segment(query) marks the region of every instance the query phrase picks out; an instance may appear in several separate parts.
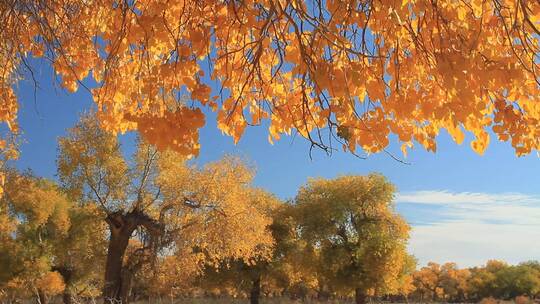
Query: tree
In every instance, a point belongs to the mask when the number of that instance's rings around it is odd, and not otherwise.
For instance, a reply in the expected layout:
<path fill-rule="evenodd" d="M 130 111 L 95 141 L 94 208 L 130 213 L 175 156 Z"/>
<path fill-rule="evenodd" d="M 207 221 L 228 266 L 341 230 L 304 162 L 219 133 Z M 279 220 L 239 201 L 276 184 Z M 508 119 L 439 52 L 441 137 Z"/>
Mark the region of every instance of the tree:
<path fill-rule="evenodd" d="M 283 2 L 274 0 L 254 1 L 119 1 L 53 0 L 24 1 L 8 0 L 0 4 L 1 41 L 0 58 L 0 119 L 11 133 L 16 132 L 17 98 L 14 88 L 24 68 L 32 68 L 29 56 L 50 61 L 67 91 L 75 91 L 82 86 L 90 90 L 98 109 L 97 116 L 105 129 L 116 133 L 137 129 L 145 140 L 161 148 L 170 147 L 185 155 L 198 154 L 198 131 L 205 123 L 204 108 L 218 111 L 218 127 L 238 141 L 247 126 L 269 120 L 270 140 L 279 139 L 280 134 L 295 131 L 323 149 L 331 149 L 335 140 L 354 153 L 358 147 L 369 153 L 385 150 L 389 143 L 389 135 L 394 134 L 405 150 L 416 142 L 432 152 L 436 150 L 436 136 L 445 128 L 457 143 L 463 142 L 465 129 L 473 134 L 472 149 L 481 154 L 487 148 L 492 130 L 499 140 L 510 142 L 519 156 L 540 148 L 540 119 L 538 70 L 540 5 L 537 1 L 481 0 L 442 3 L 424 0 L 387 1 L 321 0 Z M 91 73 L 96 83 L 86 81 Z M 193 101 L 184 103 L 182 95 Z M 332 136 L 325 136 L 325 126 Z"/>
<path fill-rule="evenodd" d="M 537 299 L 540 294 L 540 262 L 536 261 L 528 261 L 519 264 L 519 267 L 521 267 L 525 273 L 522 277 L 526 283 L 524 283 L 525 287 L 522 293 L 528 296 L 533 299 Z"/>
<path fill-rule="evenodd" d="M 471 269 L 471 276 L 469 283 L 471 291 L 471 295 L 473 299 L 479 300 L 485 298 L 492 297 L 501 298 L 503 297 L 503 293 L 497 281 L 498 281 L 499 273 L 510 267 L 508 264 L 502 261 L 494 260 L 489 260 L 484 267 L 478 267 Z"/>
<path fill-rule="evenodd" d="M 332 290 L 348 293 L 354 291 L 356 303 L 365 303 L 366 296 L 383 290 L 394 284 L 402 271 L 406 255 L 406 244 L 408 237 L 409 226 L 393 209 L 392 201 L 395 187 L 380 175 L 372 174 L 368 176 L 344 176 L 331 180 L 313 179 L 300 189 L 295 200 L 295 219 L 301 236 L 315 249 L 320 251 L 320 261 L 318 265 L 326 282 Z"/>
<path fill-rule="evenodd" d="M 205 262 L 215 262 L 225 256 L 237 259 L 248 259 L 257 254 L 264 255 L 264 251 L 258 249 L 260 244 L 272 245 L 272 238 L 264 233 L 271 220 L 250 204 L 249 195 L 253 171 L 236 158 L 229 157 L 201 168 L 187 164 L 182 154 L 169 150 L 159 151 L 143 141 L 139 141 L 132 160 L 126 159 L 123 155 L 117 137 L 99 128 L 96 120 L 90 117 L 83 117 L 78 125 L 68 131 L 68 135 L 60 139 L 58 165 L 59 177 L 67 192 L 79 201 L 97 206 L 105 219 L 110 234 L 105 267 L 105 282 L 103 293 L 105 301 L 129 301 L 134 277 L 140 268 L 156 259 L 157 254 L 163 250 L 182 258 L 188 258 L 195 262 L 194 267 L 200 266 Z M 140 246 L 126 257 L 126 251 L 135 234 Z"/>
<path fill-rule="evenodd" d="M 411 255 L 406 255 L 401 272 L 398 277 L 397 285 L 392 288 L 386 292 L 391 295 L 393 294 L 398 295 L 404 298 L 406 303 L 408 303 L 408 299 L 410 294 L 416 289 L 413 283 L 413 274 L 415 270 L 417 265 L 417 261 L 415 257 Z"/>
<path fill-rule="evenodd" d="M 524 263 L 519 265 L 511 266 L 507 267 L 496 272 L 496 285 L 498 288 L 496 289 L 498 297 L 504 299 L 513 299 L 519 296 L 524 296 L 533 297 L 540 292 L 540 272 L 529 264 Z"/>
<path fill-rule="evenodd" d="M 61 188 L 55 183 L 49 180 L 36 177 L 30 173 L 23 174 L 11 169 L 6 182 L 6 191 L 0 202 L 2 212 L 0 218 L 7 222 L 6 229 L 0 229 L 5 233 L 0 246 L 0 270 L 0 289 L 5 288 L 10 290 L 12 295 L 18 297 L 30 296 L 28 292 L 37 294 L 42 304 L 47 303 L 49 297 L 61 293 L 65 304 L 70 304 L 76 295 L 96 295 L 91 293 L 100 282 L 97 275 L 101 270 L 100 266 L 103 257 L 105 233 L 100 219 L 92 206 L 79 206 L 68 198 Z"/>
<path fill-rule="evenodd" d="M 470 271 L 467 269 L 459 269 L 455 263 L 446 263 L 441 266 L 440 285 L 443 290 L 445 300 L 450 302 L 462 302 L 468 298 L 469 286 L 468 281 L 470 277 Z"/>
<path fill-rule="evenodd" d="M 298 298 L 305 299 L 310 291 L 321 290 L 324 280 L 319 274 L 319 252 L 312 247 L 306 240 L 301 237 L 295 217 L 294 218 L 295 206 L 290 202 L 277 208 L 274 214 L 271 229 L 276 244 L 272 264 L 272 275 L 276 282 L 282 289 L 282 295 L 288 294 L 292 298 Z"/>
<path fill-rule="evenodd" d="M 249 259 L 245 259 L 231 258 L 226 256 L 219 261 L 218 265 L 208 265 L 199 280 L 204 288 L 212 288 L 233 290 L 235 294 L 247 294 L 251 304 L 258 304 L 265 285 L 271 281 L 271 276 L 275 253 L 275 248 L 278 240 L 274 238 L 270 248 L 266 248 L 269 244 L 265 242 L 257 245 L 261 251 L 262 255 L 255 255 Z M 261 213 L 265 215 L 271 221 L 266 231 L 266 235 L 272 235 L 271 229 L 273 226 L 272 219 L 275 212 L 280 206 L 282 202 L 271 194 L 261 189 L 254 189 L 246 199 Z M 269 250 L 271 254 L 268 254 Z"/>
<path fill-rule="evenodd" d="M 61 275 L 66 287 L 62 296 L 64 304 L 71 304 L 81 297 L 94 298 L 101 294 L 100 289 L 103 283 L 103 265 L 105 260 L 107 244 L 106 235 L 106 226 L 102 219 L 101 214 L 96 206 L 91 204 L 82 204 L 72 203 L 69 214 L 71 224 L 65 237 L 56 241 L 53 248 L 55 262 L 52 269 Z"/>
<path fill-rule="evenodd" d="M 441 265 L 433 262 L 429 262 L 427 266 L 420 269 L 413 274 L 415 288 L 417 293 L 418 293 L 421 301 L 435 301 L 440 298 L 443 298 L 444 291 L 441 285 Z"/>
<path fill-rule="evenodd" d="M 519 296 L 526 296 L 534 299 L 540 292 L 540 268 L 537 262 L 527 262 L 516 265 L 508 265 L 506 262 L 492 260 L 487 262 L 484 267 L 476 267 L 471 270 L 470 287 L 473 299 L 478 299 L 490 297 L 494 297 L 507 300 L 515 298 Z"/>
<path fill-rule="evenodd" d="M 430 261 L 428 265 L 413 273 L 415 289 L 420 301 L 424 301 L 428 300 L 433 301 L 442 300 L 446 302 L 462 302 L 466 299 L 469 299 L 471 271 L 468 269 L 459 269 L 456 264 L 452 262 L 448 262 L 441 265 Z"/>
<path fill-rule="evenodd" d="M 69 210 L 70 204 L 66 197 L 56 185 L 50 181 L 34 177 L 31 173 L 21 174 L 11 169 L 6 180 L 6 191 L 0 202 L 1 209 L 5 220 L 10 222 L 10 229 L 4 239 L 5 243 L 0 246 L 1 265 L 0 287 L 7 289 L 16 296 L 35 296 L 40 304 L 47 304 L 50 297 L 63 292 L 65 288 L 65 283 L 59 273 L 54 270 L 55 260 L 54 252 L 56 243 L 64 239 L 70 226 Z"/>

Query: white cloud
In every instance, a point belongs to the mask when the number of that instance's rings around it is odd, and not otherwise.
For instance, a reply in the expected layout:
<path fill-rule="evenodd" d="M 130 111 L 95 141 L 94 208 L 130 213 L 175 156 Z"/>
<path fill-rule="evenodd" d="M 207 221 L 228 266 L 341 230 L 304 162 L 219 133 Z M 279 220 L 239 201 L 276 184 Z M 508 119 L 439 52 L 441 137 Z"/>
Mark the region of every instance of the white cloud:
<path fill-rule="evenodd" d="M 518 193 L 505 193 L 495 194 L 485 193 L 463 192 L 456 193 L 443 190 L 436 190 L 434 191 L 420 191 L 399 193 L 396 197 L 397 202 L 403 202 L 425 204 L 472 204 L 517 203 L 523 204 L 528 203 L 535 203 L 540 204 L 540 197 Z"/>
<path fill-rule="evenodd" d="M 398 204 L 408 203 L 409 207 L 407 218 L 415 217 L 415 208 L 423 208 L 420 218 L 416 219 L 429 225 L 417 225 L 413 226 L 409 248 L 422 265 L 430 261 L 442 262 L 451 261 L 457 262 L 461 266 L 483 265 L 488 259 L 502 259 L 512 263 L 533 259 L 540 259 L 540 246 L 537 242 L 540 238 L 540 196 L 515 193 L 503 193 L 499 194 L 439 191 L 419 191 L 399 194 L 396 198 Z M 438 207 L 430 209 L 425 207 Z"/>
<path fill-rule="evenodd" d="M 533 259 L 540 259 L 540 247 L 538 243 L 540 236 L 540 229 L 516 225 L 504 225 L 458 221 L 454 221 L 430 225 L 413 227 L 409 247 L 410 251 L 418 258 L 421 267 L 431 261 L 442 263 L 450 261 L 458 263 L 459 267 L 479 266 L 491 259 L 503 260 L 513 264 Z"/>

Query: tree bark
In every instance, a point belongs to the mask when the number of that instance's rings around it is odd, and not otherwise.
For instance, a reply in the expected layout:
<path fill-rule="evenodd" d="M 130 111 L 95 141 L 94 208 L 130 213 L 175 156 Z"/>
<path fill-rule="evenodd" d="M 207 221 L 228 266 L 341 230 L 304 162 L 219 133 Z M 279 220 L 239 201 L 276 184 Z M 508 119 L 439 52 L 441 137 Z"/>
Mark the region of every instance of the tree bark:
<path fill-rule="evenodd" d="M 366 296 L 362 289 L 358 288 L 356 288 L 355 293 L 355 303 L 358 304 L 365 304 L 366 302 Z"/>
<path fill-rule="evenodd" d="M 252 287 L 250 293 L 250 304 L 259 304 L 259 300 L 261 291 L 261 280 L 260 276 L 257 276 L 252 282 Z"/>
<path fill-rule="evenodd" d="M 122 280 L 121 297 L 122 303 L 126 303 L 125 304 L 129 303 L 132 297 L 131 295 L 132 291 L 133 282 L 134 274 L 132 270 L 130 269 L 126 269 L 129 267 L 124 267 L 122 275 Z"/>
<path fill-rule="evenodd" d="M 48 304 L 49 297 L 47 295 L 43 290 L 39 289 L 38 292 L 38 298 L 37 300 L 38 304 Z"/>
<path fill-rule="evenodd" d="M 132 293 L 135 276 L 138 271 L 140 271 L 143 266 L 146 263 L 150 262 L 152 255 L 152 249 L 148 247 L 141 247 L 130 253 L 130 256 L 126 258 L 126 265 L 123 266 L 122 273 L 122 280 L 121 295 L 122 303 L 128 303 L 135 298 Z"/>
<path fill-rule="evenodd" d="M 126 217 L 120 213 L 116 213 L 108 216 L 107 221 L 109 225 L 110 235 L 105 270 L 105 283 L 103 293 L 105 304 L 118 303 L 122 303 L 122 272 L 124 256 L 130 239 L 137 226 L 127 221 Z"/>
<path fill-rule="evenodd" d="M 160 224 L 138 209 L 125 214 L 119 211 L 108 215 L 105 221 L 109 224 L 110 235 L 105 270 L 105 283 L 103 291 L 104 303 L 107 304 L 125 304 L 129 303 L 129 293 L 131 286 L 130 281 L 123 283 L 123 279 L 127 270 L 124 264 L 124 256 L 129 243 L 130 238 L 137 227 L 142 226 L 153 237 L 159 237 L 162 233 L 162 228 Z M 126 279 L 131 280 L 131 277 Z"/>
<path fill-rule="evenodd" d="M 65 291 L 62 296 L 63 303 L 66 304 L 72 304 L 73 302 L 73 297 L 70 291 Z"/>

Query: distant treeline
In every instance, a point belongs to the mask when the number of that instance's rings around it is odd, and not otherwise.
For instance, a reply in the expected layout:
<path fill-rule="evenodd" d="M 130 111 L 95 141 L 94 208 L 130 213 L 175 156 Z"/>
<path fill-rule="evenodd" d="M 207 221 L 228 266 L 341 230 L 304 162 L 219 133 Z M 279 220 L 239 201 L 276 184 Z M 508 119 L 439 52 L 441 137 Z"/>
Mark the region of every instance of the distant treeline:
<path fill-rule="evenodd" d="M 540 297 L 540 262 L 536 261 L 523 262 L 517 265 L 511 265 L 503 261 L 495 260 L 490 260 L 482 267 L 458 268 L 456 264 L 451 262 L 442 264 L 431 262 L 426 266 L 417 269 L 402 277 L 398 288 L 388 292 L 381 290 L 372 290 L 369 297 L 372 302 L 424 303 L 428 302 L 439 303 L 477 303 L 492 304 L 500 302 L 500 300 L 513 301 L 520 304 L 531 303 Z M 316 300 L 323 302 L 343 303 L 355 300 L 355 294 L 344 289 L 332 289 L 332 286 L 323 284 L 327 279 L 322 276 L 315 278 L 312 282 L 300 280 L 287 286 L 280 284 L 280 279 L 272 276 L 272 273 L 261 274 L 265 279 L 261 284 L 262 294 L 267 297 L 282 297 L 308 302 Z M 195 294 L 215 297 L 226 296 L 235 296 L 244 297 L 249 295 L 239 289 L 240 285 L 227 284 L 225 280 L 211 288 L 200 289 Z M 216 278 L 208 276 L 202 280 L 207 282 Z M 237 277 L 238 282 L 242 282 L 241 278 Z M 232 274 L 231 282 L 236 275 Z M 238 277 L 241 272 L 235 273 Z"/>
<path fill-rule="evenodd" d="M 475 302 L 491 298 L 506 300 L 519 299 L 523 301 L 525 296 L 532 300 L 540 296 L 540 263 L 536 261 L 523 262 L 517 265 L 510 265 L 502 261 L 490 260 L 484 266 L 459 269 L 455 263 L 446 263 L 442 265 L 435 263 L 428 263 L 428 265 L 417 270 L 412 273 L 412 283 L 413 287 L 408 295 L 408 299 L 415 302 Z"/>

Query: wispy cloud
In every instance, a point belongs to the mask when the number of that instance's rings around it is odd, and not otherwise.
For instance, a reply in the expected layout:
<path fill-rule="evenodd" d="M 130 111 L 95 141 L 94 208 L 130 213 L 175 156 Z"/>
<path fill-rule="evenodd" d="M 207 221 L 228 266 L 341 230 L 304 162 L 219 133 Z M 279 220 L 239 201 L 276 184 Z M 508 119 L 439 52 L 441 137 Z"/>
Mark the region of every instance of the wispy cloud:
<path fill-rule="evenodd" d="M 396 198 L 398 209 L 413 225 L 410 244 L 410 248 L 423 265 L 428 261 L 454 261 L 463 266 L 480 265 L 488 259 L 503 259 L 513 263 L 530 259 L 540 259 L 540 245 L 536 244 L 540 237 L 540 196 L 517 193 L 487 193 L 453 192 L 443 190 L 441 191 L 421 191 L 400 193 Z"/>
<path fill-rule="evenodd" d="M 453 204 L 505 204 L 513 203 L 524 204 L 540 204 L 540 196 L 536 196 L 518 193 L 500 193 L 496 194 L 488 193 L 462 192 L 452 192 L 444 190 L 436 190 L 434 191 L 420 191 L 399 193 L 396 198 L 397 203 L 403 202 L 423 204 L 442 204 L 446 205 Z"/>

